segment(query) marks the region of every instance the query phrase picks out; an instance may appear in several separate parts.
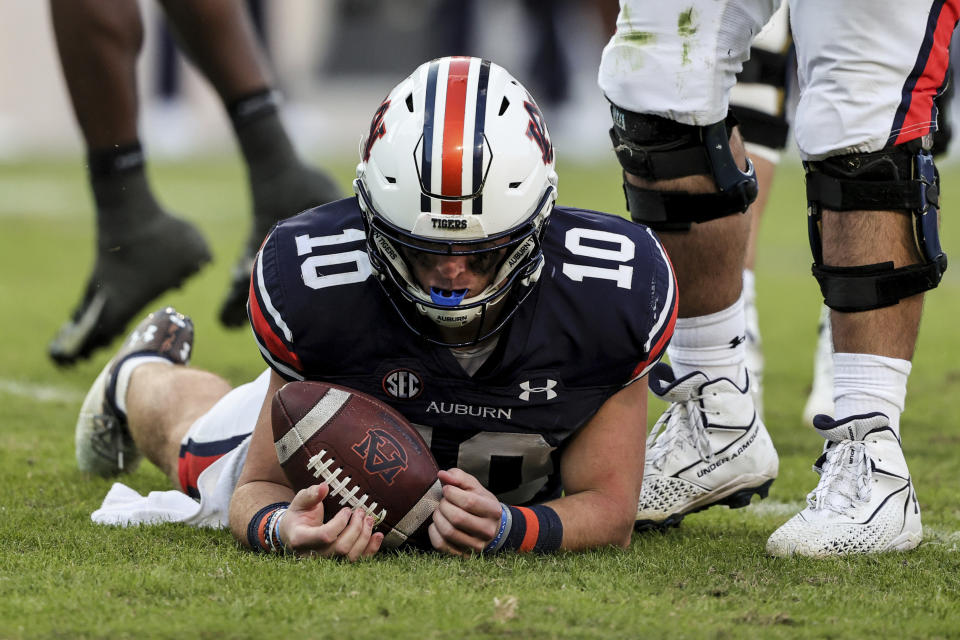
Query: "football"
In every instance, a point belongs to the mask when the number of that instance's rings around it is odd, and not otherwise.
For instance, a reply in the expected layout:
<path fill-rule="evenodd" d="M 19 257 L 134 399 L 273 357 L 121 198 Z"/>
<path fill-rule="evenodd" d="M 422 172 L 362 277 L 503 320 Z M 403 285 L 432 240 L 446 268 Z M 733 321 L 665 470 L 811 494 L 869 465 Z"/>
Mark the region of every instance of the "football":
<path fill-rule="evenodd" d="M 290 382 L 279 389 L 272 402 L 272 425 L 277 455 L 286 476 L 296 491 L 324 481 L 329 484 L 330 492 L 324 500 L 325 519 L 331 518 L 345 506 L 363 509 L 375 518 L 375 529 L 385 533 L 382 548 L 394 548 L 406 543 L 430 547 L 425 533 L 433 512 L 442 496 L 437 465 L 426 443 L 417 431 L 397 411 L 373 397 L 345 387 L 319 382 Z"/>

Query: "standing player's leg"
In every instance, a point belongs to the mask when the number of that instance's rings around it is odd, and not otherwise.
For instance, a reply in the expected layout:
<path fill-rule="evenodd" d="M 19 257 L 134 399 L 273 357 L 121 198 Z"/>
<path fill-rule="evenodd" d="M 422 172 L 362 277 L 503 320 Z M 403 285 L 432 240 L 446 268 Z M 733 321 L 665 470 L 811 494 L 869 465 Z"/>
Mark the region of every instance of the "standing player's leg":
<path fill-rule="evenodd" d="M 97 247 L 95 262 L 81 301 L 49 346 L 50 356 L 59 364 L 70 364 L 113 340 L 149 300 L 182 282 L 211 258 L 205 242 L 194 226 L 167 213 L 156 200 L 146 178 L 137 125 L 138 104 L 135 72 L 136 60 L 143 41 L 143 28 L 136 0 L 123 0 L 107 4 L 91 0 L 51 0 L 51 13 L 62 68 L 87 151 L 87 162 L 96 211 Z"/>
<path fill-rule="evenodd" d="M 834 415 L 833 382 L 833 347 L 830 314 L 830 308 L 823 304 L 818 325 L 818 341 L 814 356 L 813 377 L 811 389 L 803 410 L 803 421 L 811 426 L 815 416 L 821 414 Z M 951 103 L 954 92 L 954 81 L 952 77 L 952 69 L 948 69 L 949 82 L 944 90 L 934 99 L 937 109 L 936 130 L 933 134 L 933 145 L 931 149 L 934 158 L 939 158 L 948 151 L 952 137 L 951 114 Z"/>
<path fill-rule="evenodd" d="M 751 228 L 747 246 L 743 276 L 743 294 L 746 322 L 746 364 L 751 377 L 751 388 L 758 414 L 763 418 L 763 385 L 764 357 L 756 301 L 755 274 L 756 252 L 761 218 L 765 209 L 780 156 L 785 146 L 789 128 L 786 115 L 788 72 L 792 67 L 790 51 L 791 44 L 787 8 L 784 4 L 768 22 L 752 43 L 749 60 L 745 62 L 731 93 L 731 107 L 740 123 L 746 149 L 755 169 L 758 185 L 758 195 L 751 207 Z"/>
<path fill-rule="evenodd" d="M 946 76 L 951 36 L 960 14 L 960 0 L 932 0 L 907 6 L 890 0 L 852 0 L 841 4 L 826 0 L 805 0 L 790 5 L 797 52 L 801 92 L 796 121 L 797 141 L 806 164 L 810 230 L 816 275 L 832 315 L 835 416 L 819 416 L 813 424 L 827 442 L 815 468 L 822 476 L 805 509 L 770 536 L 766 549 L 776 555 L 798 554 L 816 556 L 912 549 L 921 541 L 922 533 L 918 504 L 901 447 L 900 424 L 925 291 L 936 287 L 947 264 L 938 237 L 938 182 L 930 148 L 935 96 Z"/>
<path fill-rule="evenodd" d="M 227 326 L 240 326 L 246 323 L 246 302 L 253 257 L 272 225 L 279 220 L 340 197 L 341 191 L 329 175 L 305 165 L 299 158 L 279 117 L 277 97 L 247 12 L 239 0 L 161 0 L 164 10 L 182 45 L 192 60 L 217 90 L 230 116 L 246 165 L 253 206 L 253 224 L 243 254 L 235 268 L 228 294 L 220 310 L 220 321 Z"/>
<path fill-rule="evenodd" d="M 643 489 L 638 510 L 638 527 L 661 526 L 678 522 L 685 514 L 716 504 L 744 506 L 755 492 L 764 496 L 778 471 L 777 454 L 749 396 L 750 380 L 744 363 L 745 320 L 742 293 L 742 273 L 750 225 L 750 215 L 742 215 L 756 196 L 756 180 L 734 120 L 728 116 L 729 93 L 753 38 L 776 8 L 777 2 L 756 0 L 695 2 L 682 8 L 650 0 L 623 0 L 615 34 L 604 50 L 598 81 L 612 104 L 614 146 L 624 170 L 624 187 L 632 218 L 656 230 L 673 260 L 681 295 L 675 334 L 668 351 L 675 375 L 652 376 L 651 388 L 671 404 L 657 426 L 648 450 Z"/>

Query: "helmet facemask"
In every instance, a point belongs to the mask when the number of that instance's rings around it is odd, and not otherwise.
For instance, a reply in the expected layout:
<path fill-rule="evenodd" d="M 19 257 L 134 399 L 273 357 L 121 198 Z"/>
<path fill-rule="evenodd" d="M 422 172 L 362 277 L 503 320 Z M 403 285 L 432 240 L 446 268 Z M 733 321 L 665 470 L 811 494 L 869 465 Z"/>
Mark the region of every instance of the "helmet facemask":
<path fill-rule="evenodd" d="M 553 201 L 552 187 L 544 196 L 539 209 L 524 223 L 506 232 L 474 240 L 450 240 L 426 239 L 396 227 L 377 214 L 367 200 L 364 219 L 367 233 L 367 248 L 374 274 L 378 276 L 391 301 L 409 327 L 429 341 L 445 346 L 470 346 L 491 337 L 503 327 L 531 291 L 543 268 L 541 239 Z M 489 284 L 480 292 L 467 298 L 467 290 L 448 290 L 424 287 L 415 276 L 412 262 L 419 258 L 429 260 L 429 256 L 466 256 L 469 270 L 480 275 L 492 274 Z M 358 180 L 355 186 L 362 203 L 366 192 Z M 476 327 L 474 332 L 456 331 L 469 325 Z M 412 319 L 410 309 L 415 309 L 420 321 Z M 450 335 L 460 336 L 451 341 Z"/>

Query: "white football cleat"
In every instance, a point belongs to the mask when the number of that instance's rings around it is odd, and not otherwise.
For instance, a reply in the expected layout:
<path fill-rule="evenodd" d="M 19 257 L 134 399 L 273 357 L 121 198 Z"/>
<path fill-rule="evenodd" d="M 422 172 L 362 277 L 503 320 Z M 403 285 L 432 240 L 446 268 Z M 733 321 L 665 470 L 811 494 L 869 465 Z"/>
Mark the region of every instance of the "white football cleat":
<path fill-rule="evenodd" d="M 833 355 L 832 334 L 829 307 L 823 304 L 818 329 L 818 340 L 814 356 L 812 388 L 803 410 L 803 420 L 805 424 L 813 426 L 814 422 L 814 417 L 821 414 L 830 416 L 834 414 L 833 385 Z"/>
<path fill-rule="evenodd" d="M 142 457 L 126 425 L 126 416 L 116 407 L 117 377 L 121 363 L 134 356 L 156 356 L 177 364 L 188 364 L 193 340 L 193 325 L 191 319 L 181 314 L 170 306 L 150 314 L 131 332 L 116 355 L 112 358 L 97 377 L 85 398 L 79 414 L 75 431 L 76 460 L 80 470 L 106 477 L 134 470 Z"/>
<path fill-rule="evenodd" d="M 889 425 L 889 418 L 880 412 L 834 421 L 826 416 L 818 416 L 813 425 L 826 440 L 823 453 L 813 468 L 821 477 L 816 489 L 807 496 L 807 507 L 775 531 L 767 542 L 767 552 L 776 556 L 802 555 L 816 557 L 909 550 L 920 544 L 922 533 L 919 506 L 898 438 Z"/>
<path fill-rule="evenodd" d="M 778 456 L 767 431 L 755 411 L 749 388 L 742 390 L 728 378 L 710 380 L 701 372 L 694 372 L 676 381 L 669 365 L 660 362 L 650 373 L 650 387 L 655 395 L 671 403 L 648 436 L 644 476 L 635 525 L 637 530 L 676 525 L 687 514 L 720 504 L 735 508 L 747 506 L 755 493 L 765 497 L 778 472 Z"/>

